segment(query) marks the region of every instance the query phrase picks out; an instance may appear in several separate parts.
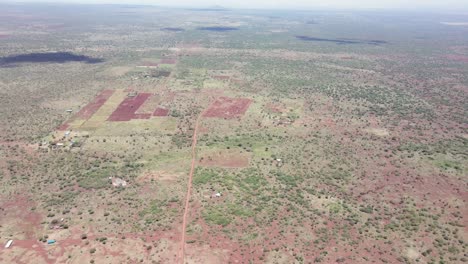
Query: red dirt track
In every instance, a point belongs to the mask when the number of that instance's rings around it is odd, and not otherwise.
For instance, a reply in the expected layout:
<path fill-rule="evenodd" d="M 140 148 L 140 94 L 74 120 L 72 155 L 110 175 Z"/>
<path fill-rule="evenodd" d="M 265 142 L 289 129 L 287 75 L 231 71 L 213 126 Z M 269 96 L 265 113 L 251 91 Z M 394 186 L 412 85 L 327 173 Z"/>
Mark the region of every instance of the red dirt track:
<path fill-rule="evenodd" d="M 206 114 L 208 110 L 206 110 L 200 114 L 197 119 L 195 123 L 194 131 L 192 139 L 192 156 L 191 167 L 189 175 L 189 179 L 186 196 L 185 202 L 183 219 L 182 228 L 181 241 L 180 250 L 178 255 L 179 263 L 184 264 L 185 262 L 185 257 L 186 235 L 187 217 L 188 215 L 190 198 L 191 194 L 193 177 L 196 165 L 196 153 L 197 137 L 197 133 L 199 129 L 199 125 L 201 120 Z"/>
<path fill-rule="evenodd" d="M 134 119 L 149 119 L 151 116 L 151 114 L 134 114 L 138 109 L 151 95 L 151 93 L 141 93 L 136 96 L 132 98 L 133 97 L 128 97 L 123 101 L 120 104 L 114 112 L 110 116 L 107 120 L 110 121 L 128 121 Z"/>
<path fill-rule="evenodd" d="M 244 115 L 250 105 L 252 100 L 245 98 L 236 98 L 220 97 L 210 106 L 203 116 L 206 117 L 214 117 L 230 119 L 238 117 Z"/>

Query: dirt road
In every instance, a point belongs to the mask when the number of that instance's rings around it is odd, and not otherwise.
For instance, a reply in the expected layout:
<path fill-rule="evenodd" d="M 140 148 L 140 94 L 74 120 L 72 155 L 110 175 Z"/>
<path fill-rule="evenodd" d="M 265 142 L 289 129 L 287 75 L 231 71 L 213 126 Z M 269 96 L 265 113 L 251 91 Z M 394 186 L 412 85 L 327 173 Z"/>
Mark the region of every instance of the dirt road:
<path fill-rule="evenodd" d="M 182 228 L 181 243 L 178 256 L 179 261 L 178 262 L 183 264 L 185 260 L 186 230 L 187 221 L 187 217 L 189 209 L 189 202 L 191 194 L 193 176 L 196 165 L 196 156 L 197 134 L 200 121 L 206 110 L 205 109 L 198 117 L 195 124 L 193 136 L 192 141 L 192 158 L 191 167 L 189 175 L 189 179 L 186 196 L 184 212 L 183 219 Z"/>

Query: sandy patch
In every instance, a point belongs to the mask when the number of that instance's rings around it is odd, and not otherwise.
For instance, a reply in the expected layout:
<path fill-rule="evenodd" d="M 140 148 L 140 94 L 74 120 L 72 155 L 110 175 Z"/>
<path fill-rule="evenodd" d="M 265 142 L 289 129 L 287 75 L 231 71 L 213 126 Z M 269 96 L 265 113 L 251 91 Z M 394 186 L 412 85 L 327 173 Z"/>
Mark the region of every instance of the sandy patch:
<path fill-rule="evenodd" d="M 294 263 L 294 260 L 289 256 L 288 255 L 281 252 L 273 251 L 271 251 L 267 254 L 266 259 L 266 263 L 277 264 L 283 264 Z"/>
<path fill-rule="evenodd" d="M 104 75 L 109 76 L 121 76 L 127 73 L 132 70 L 132 67 L 123 66 L 119 66 L 117 67 L 113 67 L 108 69 L 103 72 Z"/>
<path fill-rule="evenodd" d="M 76 110 L 82 103 L 81 101 L 74 99 L 65 99 L 61 100 L 58 100 L 45 102 L 41 104 L 42 107 L 55 109 L 59 109 L 70 108 Z"/>
<path fill-rule="evenodd" d="M 418 251 L 416 249 L 412 248 L 407 248 L 406 252 L 406 256 L 410 259 L 414 260 L 420 257 L 420 255 Z"/>
<path fill-rule="evenodd" d="M 200 154 L 199 163 L 200 166 L 211 167 L 238 168 L 248 167 L 250 155 L 247 153 L 242 153 L 239 151 L 212 151 Z"/>
<path fill-rule="evenodd" d="M 207 245 L 199 246 L 201 245 L 188 244 L 186 247 L 185 263 L 190 264 L 208 264 L 227 263 L 228 259 L 228 254 L 227 250 L 217 249 L 212 248 Z"/>
<path fill-rule="evenodd" d="M 137 177 L 136 182 L 141 183 L 145 183 L 153 181 L 175 181 L 181 177 L 183 175 L 180 173 L 176 173 L 164 171 L 149 171 L 151 172 L 146 172 Z"/>

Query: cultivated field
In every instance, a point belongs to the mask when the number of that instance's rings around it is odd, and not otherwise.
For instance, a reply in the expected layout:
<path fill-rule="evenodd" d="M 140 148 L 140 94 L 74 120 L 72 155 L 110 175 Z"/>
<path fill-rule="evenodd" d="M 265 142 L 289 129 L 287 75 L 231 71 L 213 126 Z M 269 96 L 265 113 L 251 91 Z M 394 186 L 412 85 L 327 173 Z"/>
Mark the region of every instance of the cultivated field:
<path fill-rule="evenodd" d="M 461 21 L 468 21 L 466 14 L 457 15 L 457 22 L 450 22 L 451 15 L 380 12 L 287 12 L 211 9 L 168 9 L 146 6 L 26 5 L 0 4 L 0 241 L 14 240 L 10 248 L 0 247 L 0 263 L 430 263 L 466 263 L 468 259 L 468 177 L 468 29 Z"/>

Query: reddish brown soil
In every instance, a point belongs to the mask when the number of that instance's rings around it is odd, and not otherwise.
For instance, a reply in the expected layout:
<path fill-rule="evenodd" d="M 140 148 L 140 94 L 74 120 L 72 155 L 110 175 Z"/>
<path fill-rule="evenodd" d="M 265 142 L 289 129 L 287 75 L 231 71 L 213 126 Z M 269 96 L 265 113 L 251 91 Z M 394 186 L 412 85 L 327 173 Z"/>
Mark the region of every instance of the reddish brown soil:
<path fill-rule="evenodd" d="M 446 58 L 450 60 L 462 62 L 468 62 L 468 56 L 460 55 L 447 55 Z"/>
<path fill-rule="evenodd" d="M 114 92 L 114 90 L 103 90 L 95 99 L 79 111 L 76 115 L 77 118 L 84 119 L 88 119 L 94 115 L 97 111 L 110 97 Z"/>
<path fill-rule="evenodd" d="M 160 63 L 163 64 L 176 64 L 177 62 L 177 60 L 176 59 L 164 58 L 166 59 L 161 59 Z"/>
<path fill-rule="evenodd" d="M 114 90 L 104 90 L 98 95 L 97 95 L 93 101 L 89 103 L 84 107 L 69 120 L 65 123 L 61 125 L 56 129 L 61 131 L 66 130 L 70 127 L 69 122 L 76 119 L 88 119 L 93 116 L 102 105 L 111 97 L 114 92 Z"/>
<path fill-rule="evenodd" d="M 7 34 L 0 34 L 0 38 L 5 38 L 10 36 Z"/>
<path fill-rule="evenodd" d="M 57 126 L 57 130 L 62 131 L 68 130 L 70 127 L 71 126 L 67 123 L 65 123 L 63 124 L 58 127 Z"/>
<path fill-rule="evenodd" d="M 203 117 L 214 117 L 230 119 L 238 117 L 244 115 L 252 101 L 252 100 L 245 98 L 236 98 L 220 97 L 213 103 L 205 113 Z"/>
<path fill-rule="evenodd" d="M 38 213 L 32 210 L 34 206 L 34 202 L 30 200 L 25 196 L 16 195 L 12 197 L 8 200 L 1 204 L 2 217 L 0 219 L 0 226 L 3 225 L 3 221 L 1 219 L 7 220 L 8 219 L 17 219 L 17 224 L 16 226 L 23 236 L 27 239 L 32 239 L 36 238 L 35 233 L 40 227 L 42 219 L 42 216 Z"/>
<path fill-rule="evenodd" d="M 138 109 L 151 95 L 151 93 L 141 93 L 136 96 L 132 98 L 133 97 L 128 97 L 123 101 L 120 104 L 114 112 L 110 116 L 107 121 L 128 121 L 132 119 L 146 119 L 150 118 L 151 114 L 134 114 Z"/>
<path fill-rule="evenodd" d="M 283 113 L 284 111 L 284 107 L 278 104 L 270 103 L 269 103 L 265 106 L 267 111 L 273 113 Z"/>
<path fill-rule="evenodd" d="M 163 109 L 165 108 L 158 107 L 158 109 L 157 107 L 153 113 L 153 116 L 160 116 L 158 117 L 167 116 L 169 112 L 169 110 L 167 109 Z"/>
<path fill-rule="evenodd" d="M 109 257 L 112 257 L 113 263 L 135 263 L 139 262 L 143 256 L 148 261 L 157 256 L 161 258 L 162 263 L 174 263 L 175 257 L 171 254 L 158 254 L 156 247 L 148 251 L 147 246 L 162 240 L 167 241 L 171 244 L 168 249 L 168 252 L 173 252 L 177 241 L 173 240 L 177 237 L 173 232 L 167 231 L 159 232 L 161 231 L 152 232 L 152 234 L 142 233 L 126 233 L 118 235 L 114 233 L 104 234 L 88 234 L 88 238 L 84 240 L 80 238 L 81 230 L 76 228 L 76 232 L 72 230 L 72 235 L 68 238 L 59 240 L 55 245 L 47 245 L 35 239 L 18 240 L 14 240 L 12 248 L 18 250 L 18 248 L 26 250 L 16 256 L 9 256 L 14 261 L 4 263 L 18 263 L 22 264 L 33 263 L 64 263 L 63 259 L 70 255 L 75 255 L 76 252 L 80 252 L 81 261 L 69 260 L 73 263 L 88 263 L 90 256 L 88 252 L 90 248 L 94 248 L 98 251 L 91 257 L 98 263 L 109 263 Z M 102 244 L 95 241 L 101 237 L 107 237 L 110 245 Z M 35 258 L 34 262 L 28 261 L 28 258 Z M 0 262 L 3 260 L 0 253 Z M 126 240 L 121 240 L 123 236 Z"/>
<path fill-rule="evenodd" d="M 213 76 L 214 79 L 221 80 L 229 80 L 230 78 L 230 76 Z"/>

